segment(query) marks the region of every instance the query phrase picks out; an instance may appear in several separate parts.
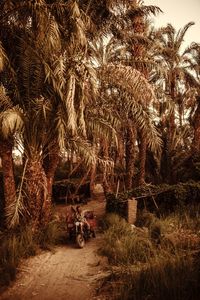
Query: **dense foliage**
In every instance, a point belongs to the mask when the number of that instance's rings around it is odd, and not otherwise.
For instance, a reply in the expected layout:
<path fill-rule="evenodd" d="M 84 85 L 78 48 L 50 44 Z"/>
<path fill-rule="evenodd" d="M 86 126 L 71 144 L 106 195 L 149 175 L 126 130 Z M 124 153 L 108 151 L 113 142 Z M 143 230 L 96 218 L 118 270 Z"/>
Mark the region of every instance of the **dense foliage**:
<path fill-rule="evenodd" d="M 170 24 L 162 28 L 154 28 L 148 20 L 162 11 L 156 6 L 147 6 L 141 0 L 78 0 L 1 0 L 0 5 L 0 154 L 2 175 L 0 193 L 0 226 L 3 235 L 8 233 L 9 239 L 4 244 L 0 271 L 4 272 L 5 266 L 9 266 L 11 257 L 11 274 L 13 259 L 19 262 L 14 250 L 7 258 L 5 252 L 16 245 L 19 255 L 24 256 L 29 249 L 26 244 L 42 232 L 47 232 L 52 220 L 52 190 L 55 176 L 60 179 L 78 178 L 80 186 L 88 181 L 91 195 L 97 178 L 102 184 L 108 196 L 107 209 L 123 215 L 124 204 L 129 196 L 138 198 L 138 205 L 161 213 L 174 210 L 179 205 L 199 202 L 200 157 L 200 45 L 194 42 L 184 50 L 183 41 L 193 22 L 188 23 L 178 31 Z M 43 235 L 38 240 L 46 242 Z M 28 227 L 31 232 L 25 238 Z M 81 191 L 73 189 L 72 194 Z M 115 197 L 113 191 L 120 196 Z"/>
<path fill-rule="evenodd" d="M 200 204 L 200 182 L 188 182 L 186 183 L 181 183 L 174 185 L 169 185 L 165 184 L 161 185 L 148 185 L 136 188 L 130 191 L 124 193 L 120 193 L 117 197 L 112 193 L 106 194 L 106 203 L 107 201 L 106 209 L 108 213 L 117 213 L 124 218 L 126 216 L 127 200 L 133 198 L 137 200 L 139 209 L 145 209 L 151 212 L 153 212 L 159 215 L 162 214 L 168 214 L 172 212 L 181 207 L 183 208 L 189 205 Z"/>
<path fill-rule="evenodd" d="M 158 7 L 145 5 L 139 1 L 106 1 L 102 2 L 90 1 L 47 1 L 43 0 L 25 1 L 1 1 L 0 10 L 0 85 L 0 152 L 4 182 L 5 216 L 4 221 L 7 228 L 14 227 L 21 222 L 32 223 L 34 230 L 41 226 L 46 226 L 51 216 L 52 183 L 61 156 L 67 157 L 69 164 L 68 175 L 78 171 L 86 180 L 90 180 L 90 188 L 93 189 L 96 174 L 101 173 L 105 190 L 110 191 L 118 185 L 119 190 L 130 189 L 145 182 L 173 184 L 181 180 L 186 181 L 190 179 L 199 180 L 199 152 L 200 148 L 199 125 L 199 45 L 195 42 L 183 51 L 181 47 L 185 35 L 193 24 L 189 23 L 177 32 L 171 24 L 159 29 L 151 28 L 148 21 L 150 16 L 162 12 Z M 23 167 L 20 175 L 21 181 L 16 183 L 12 154 L 14 149 L 20 150 Z"/>

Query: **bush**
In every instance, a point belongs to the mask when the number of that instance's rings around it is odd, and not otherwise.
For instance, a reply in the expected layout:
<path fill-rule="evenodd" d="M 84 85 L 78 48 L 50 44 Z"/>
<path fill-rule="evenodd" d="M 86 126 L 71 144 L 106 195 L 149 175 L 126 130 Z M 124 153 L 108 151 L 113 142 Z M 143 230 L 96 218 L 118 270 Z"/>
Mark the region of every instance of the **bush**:
<path fill-rule="evenodd" d="M 42 230 L 38 232 L 37 236 L 37 240 L 41 248 L 44 249 L 50 250 L 52 246 L 63 242 L 66 238 L 66 222 L 64 222 L 62 223 L 56 220 L 53 220 L 49 223 L 48 223 L 46 227 Z"/>
<path fill-rule="evenodd" d="M 35 255 L 37 246 L 34 240 L 31 227 L 21 227 L 14 231 L 10 232 L 5 232 L 1 233 L 0 240 L 0 245 L 1 243 L 0 250 L 0 285 L 7 285 L 10 281 L 14 279 L 16 274 L 16 270 L 20 260 L 23 257 L 27 257 L 31 255 Z"/>
<path fill-rule="evenodd" d="M 39 247 L 43 249 L 50 249 L 54 245 L 65 241 L 66 235 L 66 224 L 59 222 L 56 220 L 52 220 L 46 227 L 42 229 L 34 235 L 30 226 L 20 227 L 14 230 L 1 232 L 0 237 L 0 286 L 4 285 L 8 285 L 11 281 L 15 279 L 17 268 L 20 262 L 21 258 L 26 258 L 30 256 L 35 255 Z"/>
<path fill-rule="evenodd" d="M 127 199 L 134 198 L 138 201 L 138 209 L 147 209 L 148 211 L 156 213 L 158 215 L 164 215 L 170 214 L 175 211 L 180 207 L 184 208 L 185 206 L 195 204 L 195 205 L 200 204 L 200 182 L 189 182 L 185 183 L 181 183 L 174 185 L 170 185 L 164 184 L 156 186 L 152 185 L 148 185 L 136 188 L 132 190 L 124 193 L 120 193 L 116 199 L 115 194 L 106 194 L 106 210 L 109 214 L 111 212 L 118 213 L 121 217 L 125 216 L 126 212 L 126 206 L 125 204 Z"/>
<path fill-rule="evenodd" d="M 116 215 L 112 214 L 106 217 L 107 230 L 105 231 L 102 245 L 101 250 L 101 254 L 106 255 L 110 263 L 115 265 L 124 264 L 129 265 L 127 264 L 138 262 L 146 262 L 154 253 L 153 246 L 151 242 L 147 237 L 143 237 L 132 230 L 131 226 L 123 219 Z"/>

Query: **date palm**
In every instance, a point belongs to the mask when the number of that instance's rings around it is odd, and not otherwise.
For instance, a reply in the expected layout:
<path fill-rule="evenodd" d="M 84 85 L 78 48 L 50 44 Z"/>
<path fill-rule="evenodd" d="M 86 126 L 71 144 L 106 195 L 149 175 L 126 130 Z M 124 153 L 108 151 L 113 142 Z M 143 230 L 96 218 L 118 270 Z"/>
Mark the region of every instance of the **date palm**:
<path fill-rule="evenodd" d="M 136 0 L 132 2 L 133 12 L 129 13 L 132 22 L 134 34 L 138 36 L 142 40 L 132 40 L 132 50 L 131 54 L 132 60 L 132 64 L 134 64 L 136 69 L 140 71 L 144 75 L 147 80 L 149 80 L 152 62 L 151 56 L 151 52 L 150 42 L 148 34 L 149 28 L 148 16 L 151 14 L 156 14 L 161 11 L 158 7 L 154 6 L 144 6 L 141 0 Z M 142 131 L 138 127 L 138 134 L 139 140 L 138 138 L 139 154 L 139 168 L 138 181 L 138 185 L 143 185 L 145 182 L 145 174 L 146 156 L 147 148 L 146 137 Z M 151 102 L 143 101 L 143 105 L 149 106 Z"/>
<path fill-rule="evenodd" d="M 17 1 L 2 1 L 1 6 L 1 26 L 0 39 L 4 48 L 7 58 L 7 65 L 1 76 L 1 80 L 6 87 L 13 102 L 18 104 L 23 111 L 24 121 L 23 141 L 24 151 L 27 161 L 27 165 L 25 176 L 24 188 L 26 197 L 26 203 L 34 223 L 33 228 L 37 227 L 38 220 L 43 218 L 42 214 L 49 216 L 48 204 L 50 202 L 52 179 L 59 153 L 57 144 L 56 158 L 51 152 L 55 153 L 55 145 L 59 141 L 61 129 L 64 119 L 66 125 L 70 131 L 74 131 L 73 107 L 69 92 L 72 84 L 72 75 L 68 75 L 68 91 L 64 71 L 63 54 L 59 29 L 54 17 L 48 5 L 45 1 L 21 1 L 20 5 Z M 44 157 L 48 158 L 48 164 L 44 161 Z M 49 134 L 51 128 L 51 134 Z"/>
<path fill-rule="evenodd" d="M 165 126 L 166 135 L 165 139 L 166 141 L 163 153 L 165 157 L 163 161 L 166 164 L 161 167 L 165 172 L 164 176 L 168 182 L 173 182 L 173 154 L 175 150 L 175 141 L 178 130 L 178 119 L 180 122 L 179 126 L 182 126 L 182 114 L 184 111 L 183 107 L 185 99 L 186 98 L 180 95 L 187 94 L 187 89 L 191 84 L 193 76 L 190 71 L 189 67 L 191 63 L 191 57 L 188 53 L 188 49 L 182 50 L 182 46 L 185 34 L 194 23 L 190 22 L 177 32 L 172 25 L 170 25 L 157 31 L 157 37 L 160 41 L 160 48 L 155 54 L 155 58 L 162 66 L 165 71 L 159 79 L 164 89 L 164 93 L 162 97 L 162 107 L 165 108 L 165 112 L 162 116 L 162 127 Z M 179 119 L 175 118 L 178 114 Z"/>
<path fill-rule="evenodd" d="M 48 221 L 50 214 L 51 189 L 55 170 L 59 159 L 59 150 L 72 146 L 83 155 L 87 163 L 93 163 L 96 158 L 93 154 L 88 143 L 83 143 L 86 136 L 86 128 L 84 119 L 85 103 L 87 99 L 87 90 L 94 91 L 92 82 L 93 76 L 90 67 L 86 64 L 85 57 L 88 42 L 86 36 L 88 24 L 85 11 L 90 10 L 90 2 L 62 1 L 64 2 L 38 0 L 32 1 L 1 1 L 0 10 L 1 21 L 0 40 L 7 56 L 7 65 L 1 74 L 1 81 L 5 85 L 14 104 L 18 104 L 23 112 L 24 129 L 22 139 L 26 164 L 24 187 L 25 202 L 29 213 L 29 217 L 33 223 L 34 230 L 42 223 Z"/>
<path fill-rule="evenodd" d="M 185 51 L 192 55 L 192 61 L 190 60 L 189 62 L 189 66 L 194 73 L 195 71 L 195 77 L 190 76 L 191 82 L 191 86 L 195 88 L 196 90 L 196 98 L 193 97 L 189 104 L 189 107 L 191 107 L 191 114 L 192 126 L 194 130 L 194 135 L 192 145 L 192 155 L 197 156 L 199 155 L 200 151 L 200 44 L 196 43 L 192 43 L 192 45 Z"/>

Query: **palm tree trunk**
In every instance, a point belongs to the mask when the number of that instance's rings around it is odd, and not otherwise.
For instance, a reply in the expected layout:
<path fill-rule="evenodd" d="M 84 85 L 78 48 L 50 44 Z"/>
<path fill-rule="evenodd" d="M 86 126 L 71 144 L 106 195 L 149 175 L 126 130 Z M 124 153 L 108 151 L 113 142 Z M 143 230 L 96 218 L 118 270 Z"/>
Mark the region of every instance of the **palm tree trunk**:
<path fill-rule="evenodd" d="M 96 164 L 93 164 L 90 171 L 90 194 L 93 195 L 94 191 L 95 184 L 96 172 Z"/>
<path fill-rule="evenodd" d="M 90 194 L 93 195 L 95 186 L 96 173 L 97 169 L 97 162 L 95 161 L 91 167 L 90 172 Z M 93 145 L 93 150 L 96 155 L 97 155 L 97 152 L 95 142 Z"/>
<path fill-rule="evenodd" d="M 146 138 L 142 133 L 141 135 L 139 151 L 139 173 L 138 184 L 142 186 L 145 182 L 145 167 L 147 154 L 146 149 L 147 151 L 147 145 Z M 138 15 L 133 18 L 133 22 L 134 32 L 138 34 L 143 36 L 147 36 L 147 23 L 145 23 L 145 20 L 143 15 Z M 133 47 L 133 54 L 138 60 L 141 58 L 145 58 L 147 50 L 146 46 L 142 45 L 144 44 L 139 44 L 135 43 Z M 147 80 L 149 76 L 149 72 L 146 66 L 141 65 L 140 62 L 136 64 L 137 71 L 138 69 L 143 75 Z M 139 7 L 141 4 L 139 0 L 133 0 L 135 7 Z M 143 104 L 146 105 L 148 104 Z"/>
<path fill-rule="evenodd" d="M 6 212 L 8 208 L 9 210 L 9 205 L 13 203 L 16 199 L 16 190 L 14 177 L 13 166 L 12 150 L 13 146 L 13 142 L 10 140 L 0 140 L 0 155 L 2 162 L 3 178 L 4 190 L 5 206 L 5 210 Z M 6 223 L 8 226 L 7 222 Z"/>
<path fill-rule="evenodd" d="M 138 184 L 139 186 L 145 184 L 145 173 L 146 158 L 147 148 L 146 137 L 145 137 L 142 132 L 141 134 L 139 148 L 139 169 Z"/>
<path fill-rule="evenodd" d="M 126 140 L 126 176 L 125 185 L 128 190 L 132 189 L 133 185 L 134 168 L 135 158 L 135 142 L 136 138 L 135 129 L 131 121 L 129 120 L 128 122 Z"/>
<path fill-rule="evenodd" d="M 55 141 L 54 145 L 53 146 L 45 160 L 43 164 L 46 176 L 47 184 L 47 196 L 44 200 L 42 207 L 42 224 L 46 225 L 49 221 L 51 216 L 52 200 L 52 189 L 55 172 L 59 162 L 59 147 L 57 142 Z"/>
<path fill-rule="evenodd" d="M 36 155 L 36 157 L 30 157 L 28 160 L 27 167 L 25 175 L 25 184 L 24 189 L 26 197 L 26 204 L 28 212 L 28 219 L 27 221 L 31 223 L 33 232 L 38 230 L 42 222 L 41 221 L 43 216 L 42 215 L 43 209 L 42 211 L 43 204 L 47 199 L 48 197 L 47 184 L 46 174 L 45 173 L 40 158 L 39 160 Z"/>
<path fill-rule="evenodd" d="M 118 150 L 116 154 L 115 165 L 123 167 L 124 165 L 124 155 L 125 157 L 124 152 L 125 152 L 124 145 L 124 140 L 123 133 L 121 130 L 121 132 L 117 134 L 118 146 Z"/>
<path fill-rule="evenodd" d="M 198 96 L 197 99 L 197 107 L 194 116 L 193 122 L 194 134 L 192 146 L 192 154 L 195 156 L 199 156 L 200 154 L 200 96 Z"/>
<path fill-rule="evenodd" d="M 167 171 L 168 169 L 167 178 L 167 182 L 169 183 L 173 183 L 174 181 L 174 177 L 172 163 L 172 154 L 174 149 L 173 148 L 173 144 L 174 136 L 176 128 L 175 119 L 175 113 L 174 109 L 170 112 L 169 121 L 168 135 L 167 146 L 167 164 L 168 162 Z M 171 85 L 170 88 L 171 98 L 174 103 L 175 103 L 176 91 L 175 82 L 175 78 L 173 73 L 172 76 L 172 77 L 170 85 Z"/>
<path fill-rule="evenodd" d="M 112 190 L 112 186 L 111 181 L 113 182 L 110 177 L 108 173 L 108 172 L 106 165 L 103 171 L 103 185 L 105 193 L 110 193 Z M 101 140 L 102 152 L 103 157 L 106 161 L 109 157 L 109 148 L 108 141 L 106 140 Z"/>

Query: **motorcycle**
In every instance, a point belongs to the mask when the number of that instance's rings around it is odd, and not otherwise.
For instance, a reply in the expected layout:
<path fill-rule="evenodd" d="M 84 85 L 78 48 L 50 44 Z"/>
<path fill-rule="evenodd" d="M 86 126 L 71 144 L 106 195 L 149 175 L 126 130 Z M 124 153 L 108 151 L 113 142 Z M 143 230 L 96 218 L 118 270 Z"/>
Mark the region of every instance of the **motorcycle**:
<path fill-rule="evenodd" d="M 86 211 L 84 214 L 85 222 L 77 219 L 77 218 L 74 219 L 67 222 L 67 227 L 70 240 L 74 240 L 74 241 L 77 245 L 79 248 L 83 248 L 85 246 L 85 242 L 90 238 L 92 237 L 96 237 L 95 231 L 96 227 L 96 222 L 95 217 L 92 211 Z"/>

